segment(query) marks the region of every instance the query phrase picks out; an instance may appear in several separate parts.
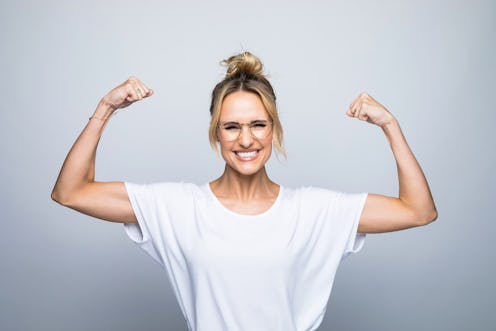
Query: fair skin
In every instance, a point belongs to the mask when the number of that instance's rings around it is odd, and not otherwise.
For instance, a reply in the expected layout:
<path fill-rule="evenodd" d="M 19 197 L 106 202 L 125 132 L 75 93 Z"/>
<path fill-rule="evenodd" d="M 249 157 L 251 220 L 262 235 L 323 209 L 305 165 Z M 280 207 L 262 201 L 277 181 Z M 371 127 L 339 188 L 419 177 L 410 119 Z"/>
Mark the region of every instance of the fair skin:
<path fill-rule="evenodd" d="M 408 145 L 397 120 L 386 108 L 366 93 L 361 93 L 351 104 L 346 114 L 351 117 L 377 125 L 382 129 L 391 147 L 396 162 L 399 186 L 399 197 L 393 197 L 369 193 L 360 219 L 358 233 L 380 233 L 400 230 L 429 224 L 437 218 L 437 211 L 426 179 L 420 166 Z"/>
<path fill-rule="evenodd" d="M 74 144 L 66 158 L 52 192 L 52 199 L 63 205 L 94 217 L 109 221 L 124 223 L 136 223 L 137 219 L 133 211 L 123 182 L 98 182 L 94 180 L 96 152 L 99 140 L 110 117 L 116 109 L 123 108 L 152 95 L 153 91 L 136 78 L 132 77 L 102 98 L 93 115 L 97 117 L 90 120 Z M 392 197 L 375 194 L 368 195 L 360 220 L 358 231 L 362 233 L 377 233 L 395 231 L 428 224 L 438 216 L 427 182 L 419 165 L 409 147 L 396 120 L 387 109 L 367 94 L 362 93 L 353 102 L 347 112 L 348 116 L 377 125 L 382 129 L 388 140 L 397 164 L 399 187 L 399 197 Z M 278 195 L 280 186 L 269 179 L 265 166 L 272 152 L 272 135 L 262 139 L 254 138 L 245 125 L 238 139 L 230 142 L 219 140 L 221 153 L 226 163 L 224 173 L 210 184 L 211 189 L 224 206 L 237 213 L 253 215 L 260 214 L 271 207 Z M 252 93 L 238 91 L 227 96 L 222 103 L 220 122 L 231 121 L 242 123 L 269 118 L 259 97 Z M 240 155 L 239 152 L 252 152 L 253 156 Z"/>
<path fill-rule="evenodd" d="M 272 148 L 272 134 L 263 139 L 257 139 L 252 136 L 246 125 L 236 141 L 227 141 L 219 140 L 221 154 L 226 163 L 224 172 L 221 177 L 210 183 L 212 191 L 227 208 L 237 213 L 251 215 L 260 214 L 269 209 L 276 199 L 279 192 L 279 186 L 270 180 L 264 166 L 271 156 Z M 221 107 L 220 123 L 231 122 L 248 123 L 258 120 L 270 120 L 262 102 L 257 95 L 242 91 L 229 94 L 224 100 Z M 254 157 L 243 158 L 238 155 L 239 152 L 257 152 Z"/>
<path fill-rule="evenodd" d="M 109 92 L 99 103 L 93 115 L 98 118 L 92 118 L 87 124 L 73 145 L 64 162 L 51 195 L 52 199 L 65 206 L 94 217 L 109 221 L 124 223 L 136 223 L 137 219 L 132 208 L 123 182 L 99 182 L 94 180 L 96 152 L 98 144 L 104 129 L 114 111 L 119 108 L 123 108 L 152 95 L 153 91 L 136 78 L 132 77 Z"/>

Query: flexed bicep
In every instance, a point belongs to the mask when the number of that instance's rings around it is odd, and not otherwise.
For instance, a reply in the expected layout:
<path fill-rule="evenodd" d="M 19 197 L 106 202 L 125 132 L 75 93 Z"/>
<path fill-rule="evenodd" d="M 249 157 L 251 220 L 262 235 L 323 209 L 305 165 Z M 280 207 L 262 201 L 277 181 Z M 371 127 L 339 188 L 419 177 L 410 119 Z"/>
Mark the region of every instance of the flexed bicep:
<path fill-rule="evenodd" d="M 366 233 L 375 233 L 395 231 L 428 224 L 437 218 L 437 212 L 428 183 L 423 171 L 410 148 L 395 117 L 382 105 L 366 93 L 361 93 L 350 105 L 346 115 L 377 125 L 383 130 L 390 145 L 396 162 L 399 186 L 398 191 L 398 197 L 392 197 L 376 194 L 369 194 L 360 221 L 359 232 Z"/>
<path fill-rule="evenodd" d="M 98 144 L 107 123 L 117 109 L 126 107 L 135 102 L 152 95 L 153 91 L 137 78 L 132 77 L 127 80 L 107 93 L 100 101 L 94 114 L 77 139 L 67 155 L 51 194 L 51 198 L 61 204 L 91 216 L 109 221 L 127 223 L 137 222 L 133 211 L 123 182 L 98 182 L 94 181 L 96 153 Z"/>
<path fill-rule="evenodd" d="M 366 202 L 360 218 L 358 232 L 363 233 L 381 233 L 402 230 L 428 224 L 429 216 L 420 214 L 416 208 L 411 207 L 400 199 L 395 197 L 391 197 L 377 194 L 368 194 Z"/>
<path fill-rule="evenodd" d="M 71 195 L 71 199 L 66 201 L 59 201 L 60 204 L 90 216 L 108 221 L 122 223 L 138 223 L 128 196 L 127 191 L 123 182 L 95 182 L 86 185 L 81 189 Z"/>

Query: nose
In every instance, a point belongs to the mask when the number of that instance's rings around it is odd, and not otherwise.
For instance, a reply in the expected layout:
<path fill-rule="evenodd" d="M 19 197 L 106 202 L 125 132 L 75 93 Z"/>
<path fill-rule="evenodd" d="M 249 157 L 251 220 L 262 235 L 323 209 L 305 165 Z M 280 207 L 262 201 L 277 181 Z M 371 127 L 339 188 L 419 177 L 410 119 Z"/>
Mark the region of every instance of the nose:
<path fill-rule="evenodd" d="M 245 148 L 249 148 L 253 143 L 254 141 L 249 127 L 247 126 L 242 126 L 240 134 L 238 138 L 238 141 L 241 147 Z"/>

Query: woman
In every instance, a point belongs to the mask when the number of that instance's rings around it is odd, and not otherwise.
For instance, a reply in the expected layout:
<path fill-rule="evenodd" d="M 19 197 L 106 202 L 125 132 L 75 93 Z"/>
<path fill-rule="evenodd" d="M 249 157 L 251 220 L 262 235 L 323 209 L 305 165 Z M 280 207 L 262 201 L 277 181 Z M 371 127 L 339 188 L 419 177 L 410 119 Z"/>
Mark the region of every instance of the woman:
<path fill-rule="evenodd" d="M 123 223 L 129 236 L 163 266 L 166 271 L 190 330 L 315 330 L 322 322 L 336 270 L 342 258 L 361 249 L 366 233 L 380 233 L 425 225 L 436 219 L 437 213 L 427 182 L 401 131 L 398 123 L 388 110 L 370 96 L 362 92 L 350 105 L 346 115 L 380 126 L 390 143 L 397 164 L 399 180 L 399 198 L 373 194 L 349 194 L 311 187 L 292 189 L 284 187 L 270 180 L 264 167 L 274 147 L 284 155 L 282 128 L 277 114 L 274 91 L 262 72 L 262 62 L 252 54 L 246 52 L 231 57 L 225 61 L 228 67 L 226 76 L 212 91 L 210 141 L 215 150 L 218 146 L 225 162 L 224 174 L 213 181 L 200 186 L 190 183 L 158 183 L 147 185 L 118 182 L 94 182 L 94 172 L 97 144 L 110 117 L 116 110 L 153 95 L 153 91 L 136 78 L 131 78 L 105 95 L 66 158 L 52 193 L 52 198 L 63 205 L 104 220 Z"/>

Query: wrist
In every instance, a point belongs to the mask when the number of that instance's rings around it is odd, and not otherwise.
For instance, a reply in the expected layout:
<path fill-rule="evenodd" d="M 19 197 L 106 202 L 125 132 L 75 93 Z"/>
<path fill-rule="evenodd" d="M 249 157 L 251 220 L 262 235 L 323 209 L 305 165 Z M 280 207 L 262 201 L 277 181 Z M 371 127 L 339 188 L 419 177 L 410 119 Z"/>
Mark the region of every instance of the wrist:
<path fill-rule="evenodd" d="M 396 133 L 401 131 L 399 124 L 399 122 L 395 119 L 397 118 L 392 117 L 392 119 L 381 126 L 381 127 L 383 131 L 388 137 L 395 134 Z"/>
<path fill-rule="evenodd" d="M 91 117 L 90 118 L 90 119 L 94 117 L 103 121 L 107 121 L 117 108 L 114 105 L 104 98 L 102 99 L 101 99 L 95 111 Z"/>
<path fill-rule="evenodd" d="M 398 122 L 395 117 L 391 114 L 389 114 L 389 118 L 385 120 L 384 121 L 380 126 L 383 130 L 387 130 L 391 128 L 391 127 L 398 126 Z"/>

